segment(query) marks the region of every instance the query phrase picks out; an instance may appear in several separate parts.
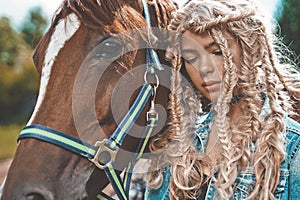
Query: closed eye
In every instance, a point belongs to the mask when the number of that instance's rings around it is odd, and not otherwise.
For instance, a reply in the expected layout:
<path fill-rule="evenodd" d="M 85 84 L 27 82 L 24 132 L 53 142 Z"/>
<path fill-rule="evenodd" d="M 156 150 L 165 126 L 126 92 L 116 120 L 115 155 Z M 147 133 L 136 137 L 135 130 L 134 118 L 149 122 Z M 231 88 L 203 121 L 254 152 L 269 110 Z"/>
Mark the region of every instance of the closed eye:
<path fill-rule="evenodd" d="M 220 56 L 223 54 L 221 50 L 217 50 L 217 51 L 212 52 L 213 55 Z"/>
<path fill-rule="evenodd" d="M 196 62 L 197 62 L 200 57 L 199 53 L 196 50 L 192 49 L 183 49 L 182 52 L 183 59 L 188 63 L 192 64 Z"/>
<path fill-rule="evenodd" d="M 192 64 L 196 62 L 197 62 L 197 61 L 199 58 L 199 56 L 195 56 L 191 57 L 184 57 L 184 60 L 188 63 Z"/>

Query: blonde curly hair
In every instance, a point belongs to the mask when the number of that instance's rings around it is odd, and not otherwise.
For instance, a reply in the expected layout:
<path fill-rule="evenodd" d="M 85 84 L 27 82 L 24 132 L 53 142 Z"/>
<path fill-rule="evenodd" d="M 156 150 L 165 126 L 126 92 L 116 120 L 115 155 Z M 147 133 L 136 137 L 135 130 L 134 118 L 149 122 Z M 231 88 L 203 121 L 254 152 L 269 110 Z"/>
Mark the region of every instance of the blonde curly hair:
<path fill-rule="evenodd" d="M 291 62 L 285 58 L 280 51 L 282 47 L 272 32 L 272 28 L 253 1 L 247 0 L 189 0 L 184 6 L 174 13 L 169 29 L 174 33 L 171 37 L 172 44 L 168 50 L 167 57 L 171 61 L 174 71 L 171 78 L 171 90 L 169 108 L 170 119 L 168 131 L 152 140 L 150 148 L 154 155 L 152 162 L 152 171 L 148 177 L 148 185 L 153 188 L 159 188 L 162 183 L 162 166 L 170 162 L 172 176 L 170 184 L 171 199 L 196 199 L 200 193 L 202 185 L 207 181 L 203 168 L 208 167 L 214 181 L 214 185 L 218 192 L 217 198 L 228 199 L 234 194 L 233 185 L 239 172 L 247 166 L 253 166 L 256 179 L 255 186 L 248 199 L 275 199 L 273 194 L 278 185 L 280 172 L 280 165 L 285 158 L 285 142 L 284 127 L 285 112 L 291 116 L 298 113 L 292 103 L 299 103 L 300 95 L 300 85 L 299 74 Z M 194 138 L 197 113 L 207 109 L 207 105 L 201 101 L 201 97 L 191 84 L 183 84 L 185 77 L 181 75 L 182 63 L 180 39 L 186 30 L 196 33 L 208 32 L 221 49 L 224 60 L 223 88 L 215 106 L 211 108 L 217 111 L 214 123 L 218 130 L 218 141 L 222 149 L 221 156 L 214 162 L 196 150 L 192 140 Z M 237 68 L 232 59 L 232 54 L 228 45 L 228 40 L 223 35 L 228 33 L 236 39 L 241 49 L 241 60 L 240 69 Z M 244 94 L 243 99 L 238 103 L 242 111 L 242 115 L 238 120 L 233 122 L 230 113 L 232 109 L 231 101 L 233 93 L 238 90 Z M 270 109 L 263 119 L 259 119 L 262 109 L 256 102 L 262 102 L 261 93 L 266 95 Z M 252 144 L 256 145 L 255 150 L 251 149 Z"/>

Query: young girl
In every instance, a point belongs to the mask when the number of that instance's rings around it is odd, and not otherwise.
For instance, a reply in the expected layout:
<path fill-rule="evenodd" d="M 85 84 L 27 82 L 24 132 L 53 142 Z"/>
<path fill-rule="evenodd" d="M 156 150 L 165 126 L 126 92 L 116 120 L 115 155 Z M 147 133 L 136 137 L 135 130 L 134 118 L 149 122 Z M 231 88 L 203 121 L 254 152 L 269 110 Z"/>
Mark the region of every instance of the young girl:
<path fill-rule="evenodd" d="M 297 107 L 300 99 L 300 75 L 280 52 L 280 48 L 276 39 L 272 34 L 265 18 L 253 2 L 249 0 L 191 0 L 175 13 L 169 29 L 175 33 L 171 39 L 172 44 L 167 55 L 173 65 L 174 71 L 171 78 L 172 82 L 169 108 L 170 112 L 169 130 L 163 135 L 159 135 L 152 142 L 150 148 L 154 154 L 148 179 L 148 188 L 146 194 L 146 199 L 298 199 L 300 188 L 300 126 L 295 120 L 299 119 Z"/>

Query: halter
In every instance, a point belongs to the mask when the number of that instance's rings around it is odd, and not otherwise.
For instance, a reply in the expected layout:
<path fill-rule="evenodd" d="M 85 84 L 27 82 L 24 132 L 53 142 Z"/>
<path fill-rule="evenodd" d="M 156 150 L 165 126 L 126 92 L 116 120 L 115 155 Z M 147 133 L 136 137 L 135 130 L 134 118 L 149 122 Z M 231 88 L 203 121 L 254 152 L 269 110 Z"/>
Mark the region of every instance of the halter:
<path fill-rule="evenodd" d="M 24 127 L 19 135 L 18 140 L 29 138 L 33 138 L 56 145 L 88 159 L 100 169 L 105 171 L 107 177 L 114 189 L 117 195 L 120 200 L 128 200 L 129 198 L 130 181 L 135 163 L 141 158 L 152 133 L 157 124 L 158 118 L 158 114 L 155 109 L 155 104 L 156 90 L 159 85 L 159 79 L 154 70 L 164 70 L 155 51 L 149 46 L 146 51 L 146 69 L 144 77 L 144 83 L 137 97 L 127 113 L 110 138 L 98 141 L 93 145 L 59 131 L 37 124 Z M 150 104 L 150 108 L 146 116 L 146 126 L 138 147 L 138 151 L 135 158 L 129 162 L 127 167 L 125 170 L 123 182 L 114 167 L 114 162 L 120 146 L 122 145 L 124 139 L 141 113 L 151 96 Z M 149 36 L 151 33 L 150 15 L 147 3 L 143 0 L 142 1 L 146 20 L 149 27 Z M 152 86 L 147 80 L 147 73 L 154 75 L 156 79 L 156 83 Z M 97 197 L 99 200 L 112 200 L 114 199 L 101 192 Z"/>

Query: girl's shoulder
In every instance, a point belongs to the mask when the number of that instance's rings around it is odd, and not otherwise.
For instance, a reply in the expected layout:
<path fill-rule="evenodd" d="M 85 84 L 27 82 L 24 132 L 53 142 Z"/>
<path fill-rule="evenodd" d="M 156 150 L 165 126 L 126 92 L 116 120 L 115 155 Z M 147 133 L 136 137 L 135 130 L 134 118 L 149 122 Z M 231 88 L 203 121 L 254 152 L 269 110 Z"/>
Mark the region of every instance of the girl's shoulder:
<path fill-rule="evenodd" d="M 288 167 L 289 171 L 289 185 L 291 186 L 288 191 L 289 197 L 288 199 L 299 199 L 300 181 L 300 167 L 299 169 L 300 163 L 300 124 L 295 121 L 295 120 L 289 118 L 287 119 L 286 130 L 286 136 L 287 140 L 286 147 L 286 163 Z"/>
<path fill-rule="evenodd" d="M 290 134 L 294 136 L 295 137 L 299 137 L 300 135 L 300 124 L 294 120 L 288 117 L 286 120 L 286 128 L 287 134 Z M 294 135 L 295 134 L 297 135 Z"/>
<path fill-rule="evenodd" d="M 287 117 L 286 120 L 286 126 L 285 128 L 286 132 L 286 136 L 288 140 L 299 140 L 300 136 L 300 124 L 296 121 L 289 117 Z"/>
<path fill-rule="evenodd" d="M 296 159 L 300 158 L 300 149 L 300 124 L 294 120 L 290 118 L 287 118 L 286 121 L 286 154 L 288 159 L 288 163 L 291 164 L 291 162 L 295 159 Z"/>
<path fill-rule="evenodd" d="M 163 181 L 160 187 L 156 189 L 153 189 L 147 186 L 146 187 L 145 198 L 143 199 L 152 200 L 169 200 L 170 192 L 170 180 L 171 176 L 170 165 L 166 165 L 168 166 L 163 167 L 162 171 Z"/>

